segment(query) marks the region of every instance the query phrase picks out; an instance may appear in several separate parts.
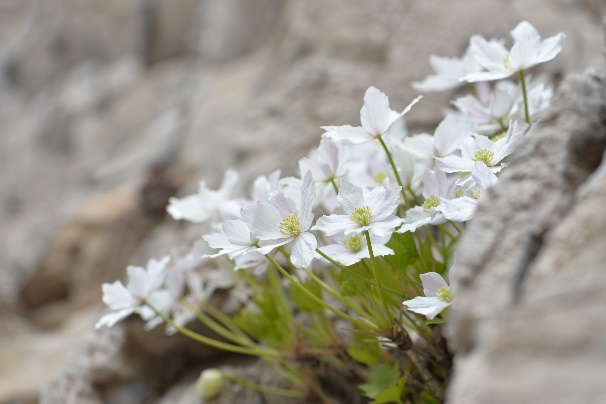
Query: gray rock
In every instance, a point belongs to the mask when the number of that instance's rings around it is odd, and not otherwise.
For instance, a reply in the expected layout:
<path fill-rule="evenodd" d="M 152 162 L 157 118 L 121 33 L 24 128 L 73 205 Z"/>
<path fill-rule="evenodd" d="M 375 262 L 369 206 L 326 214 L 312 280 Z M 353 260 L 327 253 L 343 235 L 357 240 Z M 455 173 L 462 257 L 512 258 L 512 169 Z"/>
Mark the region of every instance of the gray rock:
<path fill-rule="evenodd" d="M 452 403 L 536 403 L 603 402 L 606 398 L 602 375 L 606 373 L 606 329 L 604 319 L 606 280 L 605 264 L 606 260 L 606 161 L 603 157 L 606 149 L 606 72 L 592 70 L 581 76 L 571 76 L 562 84 L 553 105 L 530 135 L 522 141 L 513 156 L 510 168 L 504 173 L 498 186 L 489 192 L 459 248 L 451 274 L 456 293 L 456 301 L 451 312 L 449 327 L 452 343 L 460 354 L 456 357 L 454 376 L 448 393 Z"/>

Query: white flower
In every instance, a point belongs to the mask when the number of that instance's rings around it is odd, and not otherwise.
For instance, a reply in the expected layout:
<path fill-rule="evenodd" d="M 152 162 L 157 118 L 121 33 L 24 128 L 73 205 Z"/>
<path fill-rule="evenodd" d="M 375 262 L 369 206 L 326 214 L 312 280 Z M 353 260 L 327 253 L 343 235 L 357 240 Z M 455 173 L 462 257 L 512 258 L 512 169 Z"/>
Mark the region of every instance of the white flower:
<path fill-rule="evenodd" d="M 403 304 L 409 310 L 424 315 L 431 320 L 447 307 L 451 305 L 454 299 L 454 295 L 452 289 L 446 282 L 442 276 L 434 272 L 431 272 L 420 275 L 423 286 L 424 297 L 418 296 L 411 300 L 404 301 Z"/>
<path fill-rule="evenodd" d="M 298 268 L 308 267 L 313 257 L 313 253 L 317 245 L 315 237 L 308 231 L 312 224 L 314 218 L 312 210 L 315 199 L 315 185 L 311 173 L 307 172 L 303 180 L 300 190 L 300 205 L 299 209 L 293 200 L 280 191 L 273 192 L 269 199 L 269 203 L 262 203 L 242 208 L 241 216 L 247 224 L 252 234 L 256 236 L 261 247 L 258 251 L 265 254 L 282 245 L 292 242 L 291 261 Z"/>
<path fill-rule="evenodd" d="M 225 220 L 221 222 L 222 232 L 209 235 L 202 236 L 203 239 L 207 241 L 210 247 L 214 249 L 221 249 L 218 253 L 203 256 L 206 257 L 215 258 L 222 255 L 227 255 L 231 259 L 257 249 L 257 238 L 252 235 L 246 223 L 238 218 L 234 220 Z"/>
<path fill-rule="evenodd" d="M 281 174 L 281 170 L 277 170 L 268 176 L 260 176 L 256 178 L 253 184 L 253 188 L 252 193 L 253 202 L 267 202 L 270 194 L 274 191 L 279 190 L 279 183 Z"/>
<path fill-rule="evenodd" d="M 510 125 L 506 136 L 494 142 L 485 136 L 479 135 L 475 135 L 464 140 L 461 150 L 461 156 L 452 155 L 437 159 L 437 166 L 446 173 L 463 172 L 472 172 L 476 162 L 482 162 L 492 169 L 493 172 L 499 172 L 502 167 L 497 165 L 506 157 L 511 154 L 516 143 L 523 134 L 523 131 L 518 131 L 518 124 L 515 120 Z"/>
<path fill-rule="evenodd" d="M 128 282 L 126 288 L 120 280 L 110 284 L 106 283 L 102 285 L 103 295 L 103 302 L 115 311 L 104 316 L 97 322 L 96 327 L 106 326 L 110 327 L 133 313 L 138 313 L 144 320 L 149 321 L 155 318 L 156 314 L 144 304 L 148 303 L 161 312 L 167 312 L 173 302 L 169 291 L 159 289 L 166 277 L 166 266 L 171 258 L 167 256 L 159 261 L 152 259 L 148 261 L 147 268 L 132 266 L 127 266 Z"/>
<path fill-rule="evenodd" d="M 360 233 L 366 231 L 379 237 L 389 237 L 401 223 L 401 219 L 393 214 L 398 206 L 401 188 L 397 187 L 390 188 L 378 187 L 369 192 L 342 179 L 338 196 L 339 202 L 346 215 L 333 215 L 321 217 L 312 229 L 321 231 L 330 236 L 340 234 L 347 236 Z"/>
<path fill-rule="evenodd" d="M 438 169 L 427 171 L 424 177 L 424 184 L 423 195 L 425 199 L 424 203 L 420 206 L 416 206 L 406 211 L 405 222 L 397 232 L 402 233 L 409 231 L 414 231 L 419 227 L 429 224 L 438 225 L 446 222 L 446 218 L 442 214 L 439 209 L 443 199 L 450 199 L 452 196 L 452 189 L 444 172 Z"/>
<path fill-rule="evenodd" d="M 225 208 L 225 204 L 230 198 L 234 187 L 238 179 L 238 174 L 232 169 L 226 171 L 221 187 L 217 190 L 212 190 L 207 187 L 205 181 L 201 181 L 199 187 L 199 193 L 181 198 L 182 199 L 171 197 L 167 209 L 168 213 L 176 220 L 185 220 L 196 223 L 204 222 L 214 218 L 220 211 Z"/>
<path fill-rule="evenodd" d="M 565 33 L 560 33 L 544 40 L 530 23 L 523 21 L 511 33 L 514 43 L 510 51 L 505 48 L 502 43 L 494 41 L 489 42 L 480 35 L 472 37 L 470 41 L 471 50 L 476 59 L 487 71 L 474 73 L 465 76 L 462 80 L 469 82 L 488 81 L 502 79 L 539 64 L 552 60 L 561 51 Z"/>
<path fill-rule="evenodd" d="M 341 238 L 340 238 L 337 243 L 318 248 L 327 256 L 345 266 L 350 266 L 360 261 L 365 258 L 369 258 L 370 254 L 366 239 L 361 233 Z M 372 235 L 371 240 L 374 256 L 394 255 L 394 251 L 385 246 L 390 237 L 379 237 Z M 324 258 L 319 255 L 316 257 L 324 261 Z"/>
<path fill-rule="evenodd" d="M 453 89 L 458 87 L 465 83 L 460 80 L 469 74 L 477 72 L 481 70 L 481 65 L 478 63 L 468 47 L 463 57 L 459 58 L 440 57 L 432 54 L 429 59 L 431 65 L 436 74 L 428 76 L 421 82 L 413 82 L 412 87 L 418 91 L 425 92 L 435 92 Z"/>
<path fill-rule="evenodd" d="M 436 129 L 433 136 L 422 134 L 407 138 L 404 142 L 404 149 L 410 153 L 418 159 L 426 161 L 429 167 L 432 167 L 434 159 L 444 157 L 450 155 L 460 148 L 461 142 L 466 138 L 470 136 L 472 127 L 468 121 L 453 115 L 447 115 Z"/>
<path fill-rule="evenodd" d="M 331 129 L 324 135 L 338 142 L 343 142 L 347 144 L 362 144 L 379 138 L 385 135 L 399 137 L 404 137 L 405 133 L 404 131 L 403 116 L 423 97 L 419 96 L 414 100 L 400 113 L 390 109 L 388 97 L 383 93 L 374 87 L 370 87 L 366 92 L 364 98 L 364 104 L 360 112 L 362 127 L 353 127 L 349 125 L 334 127 L 327 127 Z"/>

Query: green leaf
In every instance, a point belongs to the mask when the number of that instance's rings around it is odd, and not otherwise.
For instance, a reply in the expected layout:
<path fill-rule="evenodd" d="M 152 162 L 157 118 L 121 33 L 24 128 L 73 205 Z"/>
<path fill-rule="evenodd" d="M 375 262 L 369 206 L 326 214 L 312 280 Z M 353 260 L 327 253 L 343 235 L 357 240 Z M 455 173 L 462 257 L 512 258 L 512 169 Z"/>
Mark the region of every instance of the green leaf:
<path fill-rule="evenodd" d="M 428 325 L 437 324 L 441 324 L 445 322 L 445 320 L 441 318 L 437 317 L 436 317 L 433 319 L 429 320 L 429 319 L 425 321 L 425 324 Z"/>
<path fill-rule="evenodd" d="M 368 375 L 368 383 L 360 385 L 359 388 L 369 397 L 374 399 L 382 392 L 389 389 L 392 384 L 397 384 L 400 375 L 398 370 L 386 364 L 379 364 L 372 368 L 372 369 Z"/>
<path fill-rule="evenodd" d="M 377 404 L 396 403 L 401 404 L 402 400 L 401 398 L 404 393 L 406 384 L 406 376 L 402 376 L 396 384 L 392 384 L 386 389 L 377 394 L 373 401 L 369 404 Z"/>
<path fill-rule="evenodd" d="M 349 355 L 355 360 L 360 363 L 368 365 L 374 365 L 378 363 L 381 357 L 381 349 L 378 342 L 374 343 L 370 341 L 373 337 L 357 333 L 353 333 L 353 340 L 349 345 L 347 351 Z"/>
<path fill-rule="evenodd" d="M 383 258 L 393 267 L 398 270 L 403 270 L 419 256 L 414 240 L 413 236 L 411 232 L 407 232 L 403 233 L 394 233 L 386 246 L 390 248 L 394 251 L 395 255 L 388 255 Z"/>
<path fill-rule="evenodd" d="M 302 312 L 307 313 L 320 312 L 324 310 L 323 306 L 313 300 L 298 287 L 294 285 L 290 285 L 290 293 L 292 301 L 296 308 Z M 322 299 L 321 287 L 317 283 L 309 281 L 301 285 L 311 292 L 320 299 Z"/>
<path fill-rule="evenodd" d="M 359 294 L 358 290 L 359 288 L 357 283 L 353 278 L 349 278 L 344 280 L 341 284 L 341 295 L 345 297 L 353 296 L 357 296 Z"/>

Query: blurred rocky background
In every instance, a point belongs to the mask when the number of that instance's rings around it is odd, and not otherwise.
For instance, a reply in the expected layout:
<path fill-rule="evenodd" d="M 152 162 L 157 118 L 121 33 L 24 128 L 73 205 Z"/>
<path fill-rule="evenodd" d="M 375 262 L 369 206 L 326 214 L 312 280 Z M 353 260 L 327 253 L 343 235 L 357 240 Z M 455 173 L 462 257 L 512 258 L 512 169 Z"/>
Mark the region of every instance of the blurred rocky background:
<path fill-rule="evenodd" d="M 564 30 L 567 37 L 563 53 L 546 68 L 556 78 L 603 64 L 603 0 L 474 0 L 454 2 L 439 0 L 323 0 L 0 0 L 0 403 L 160 403 L 199 403 L 191 385 L 201 367 L 217 364 L 214 351 L 195 348 L 179 338 L 165 338 L 161 332 L 143 334 L 138 323 L 127 322 L 115 329 L 94 331 L 94 324 L 102 313 L 100 284 L 121 278 L 128 263 L 143 265 L 149 256 L 159 257 L 199 236 L 194 227 L 173 222 L 162 214 L 168 196 L 195 192 L 200 177 L 217 186 L 226 167 L 234 167 L 242 174 L 241 188 L 246 190 L 250 179 L 278 168 L 294 174 L 295 162 L 320 140 L 322 125 L 357 124 L 364 91 L 371 84 L 387 92 L 395 109 L 402 108 L 416 95 L 409 84 L 430 74 L 428 55 L 459 56 L 473 34 L 504 38 L 520 20 L 528 20 L 546 37 Z M 408 116 L 409 130 L 433 130 L 453 93 L 427 96 Z M 224 402 L 262 402 L 258 395 L 237 389 Z M 264 374 L 248 361 L 233 357 L 230 361 L 246 376 Z"/>

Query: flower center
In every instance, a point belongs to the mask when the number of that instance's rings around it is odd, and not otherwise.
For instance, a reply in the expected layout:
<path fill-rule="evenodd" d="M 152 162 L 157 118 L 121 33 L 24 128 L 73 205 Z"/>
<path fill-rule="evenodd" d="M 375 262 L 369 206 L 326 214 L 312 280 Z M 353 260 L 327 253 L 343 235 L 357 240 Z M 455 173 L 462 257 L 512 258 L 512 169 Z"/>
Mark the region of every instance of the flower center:
<path fill-rule="evenodd" d="M 473 191 L 473 196 L 476 200 L 480 199 L 481 195 L 482 197 L 483 190 L 479 189 L 474 192 Z"/>
<path fill-rule="evenodd" d="M 344 247 L 351 251 L 351 252 L 356 253 L 362 250 L 363 243 L 363 239 L 362 234 L 356 234 L 345 238 L 344 243 Z"/>
<path fill-rule="evenodd" d="M 425 201 L 422 206 L 423 210 L 425 213 L 429 213 L 430 209 L 436 207 L 440 205 L 440 203 L 438 199 L 435 195 L 430 195 Z"/>
<path fill-rule="evenodd" d="M 445 285 L 436 291 L 436 296 L 441 300 L 445 302 L 450 303 L 453 301 L 454 297 L 451 287 Z"/>
<path fill-rule="evenodd" d="M 501 139 L 507 136 L 507 131 L 503 131 L 503 132 L 498 133 L 491 137 L 490 140 L 493 140 L 491 141 L 496 142 Z"/>
<path fill-rule="evenodd" d="M 482 162 L 488 166 L 492 166 L 491 162 L 494 156 L 494 154 L 492 151 L 485 149 L 475 152 L 474 156 L 472 160 L 475 162 Z"/>
<path fill-rule="evenodd" d="M 279 229 L 281 233 L 287 236 L 292 236 L 294 237 L 300 234 L 300 217 L 296 214 L 291 214 L 282 219 L 279 225 Z"/>
<path fill-rule="evenodd" d="M 505 58 L 503 63 L 505 68 L 509 70 L 512 70 L 512 68 L 511 64 L 509 60 L 509 56 L 508 54 L 506 58 Z"/>
<path fill-rule="evenodd" d="M 387 178 L 387 174 L 384 171 L 380 171 L 375 174 L 374 173 L 373 180 L 376 182 L 380 184 L 382 184 L 385 179 Z"/>
<path fill-rule="evenodd" d="M 359 225 L 360 226 L 367 226 L 371 224 L 373 217 L 371 210 L 368 206 L 364 205 L 364 206 L 354 209 L 350 216 L 350 220 Z"/>

